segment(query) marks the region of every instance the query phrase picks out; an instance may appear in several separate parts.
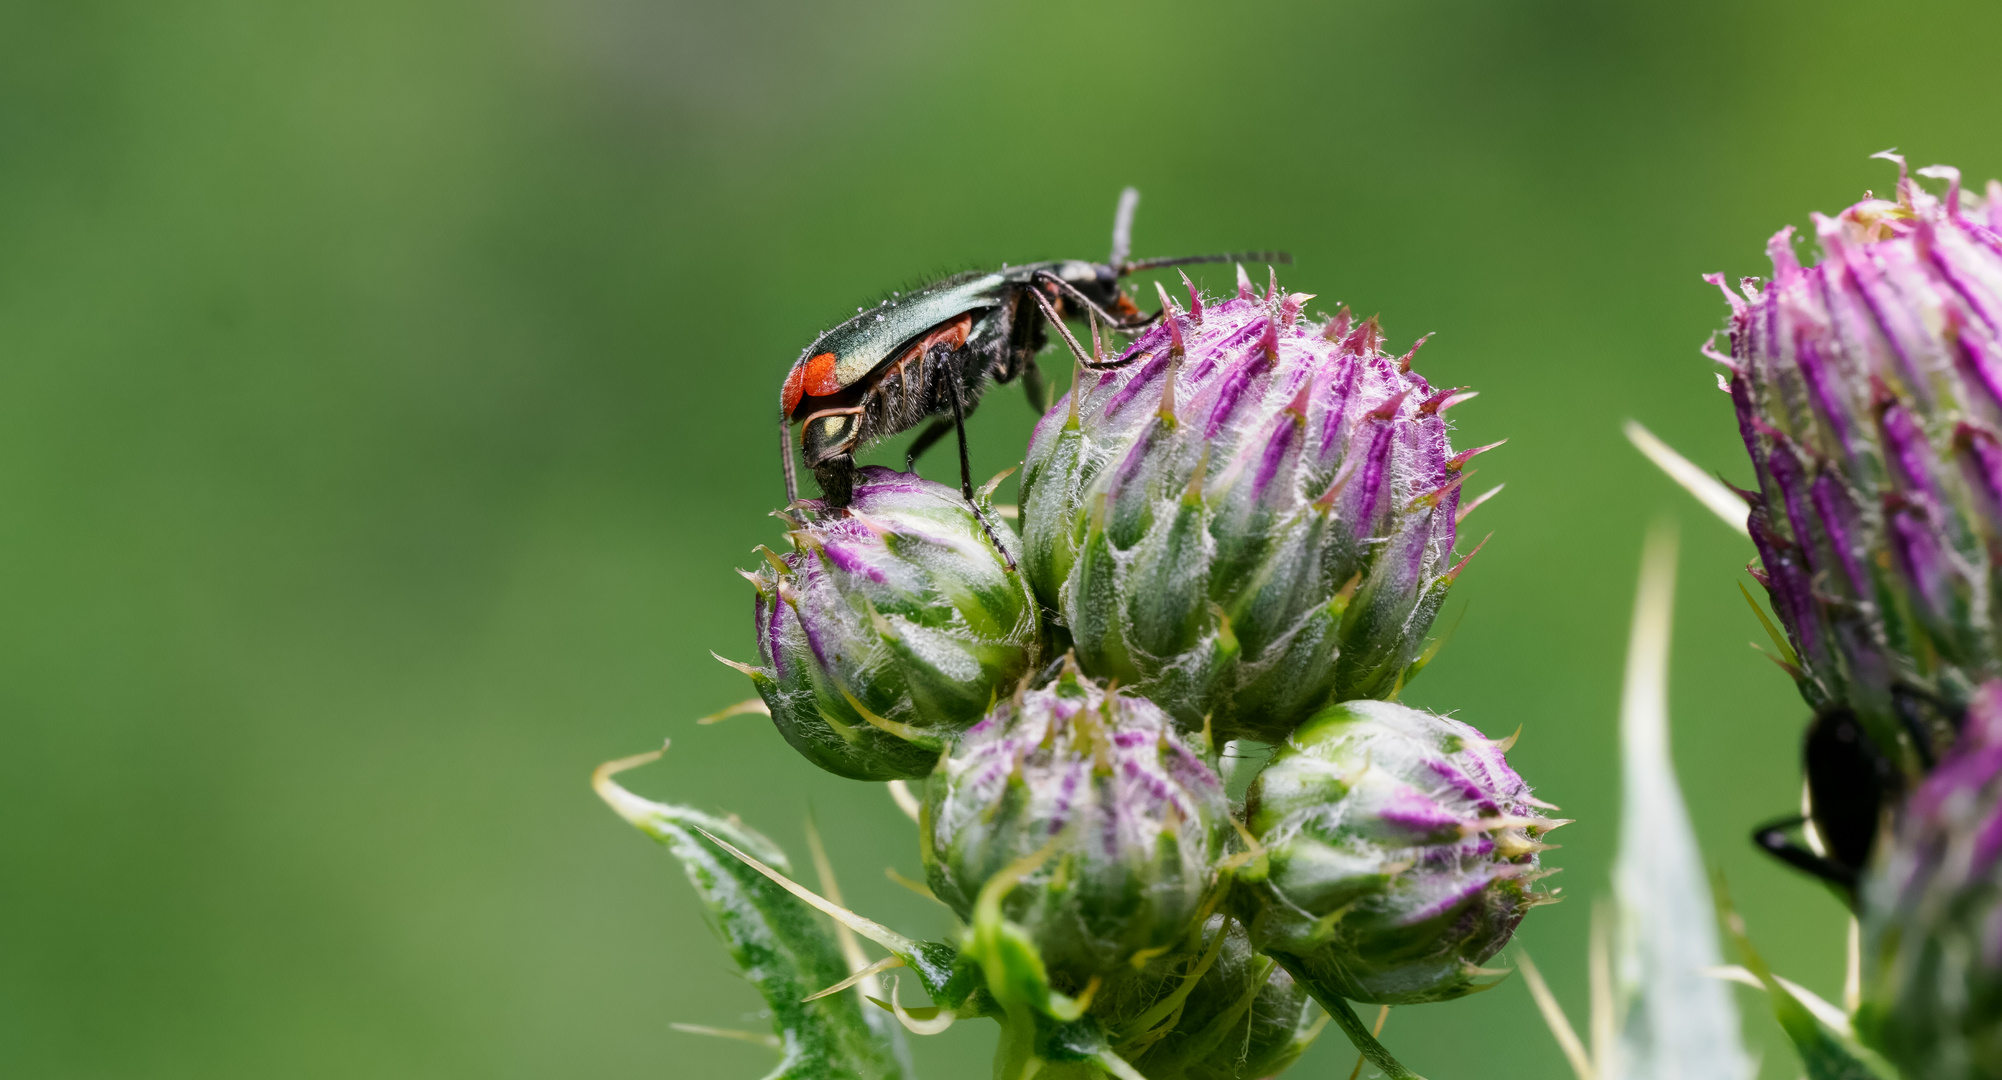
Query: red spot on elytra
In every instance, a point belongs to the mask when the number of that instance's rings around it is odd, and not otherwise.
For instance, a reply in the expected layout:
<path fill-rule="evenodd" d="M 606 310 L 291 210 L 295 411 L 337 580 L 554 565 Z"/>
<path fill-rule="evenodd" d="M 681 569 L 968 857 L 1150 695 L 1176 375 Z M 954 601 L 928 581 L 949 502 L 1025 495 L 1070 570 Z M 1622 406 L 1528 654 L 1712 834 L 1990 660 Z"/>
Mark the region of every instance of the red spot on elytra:
<path fill-rule="evenodd" d="M 794 411 L 803 393 L 803 383 L 804 365 L 795 364 L 785 380 L 782 391 L 782 412 L 789 417 Z"/>
<path fill-rule="evenodd" d="M 837 356 L 829 352 L 816 355 L 807 361 L 804 367 L 803 385 L 805 394 L 812 396 L 827 396 L 837 393 L 841 388 L 836 373 Z"/>
<path fill-rule="evenodd" d="M 790 417 L 803 396 L 826 396 L 838 392 L 841 388 L 835 373 L 837 358 L 835 353 L 829 352 L 816 355 L 795 365 L 789 373 L 782 389 L 782 405 L 784 413 Z"/>
<path fill-rule="evenodd" d="M 785 415 L 792 417 L 803 397 L 825 397 L 840 393 L 844 388 L 837 374 L 838 356 L 832 352 L 824 352 L 799 362 L 790 370 L 782 390 L 782 404 Z M 957 349 L 964 346 L 970 334 L 972 316 L 968 312 L 939 325 L 906 350 L 895 362 L 894 368 L 900 375 L 904 365 L 923 356 L 934 347 Z M 870 377 L 872 382 L 882 377 L 883 373 L 880 369 Z"/>

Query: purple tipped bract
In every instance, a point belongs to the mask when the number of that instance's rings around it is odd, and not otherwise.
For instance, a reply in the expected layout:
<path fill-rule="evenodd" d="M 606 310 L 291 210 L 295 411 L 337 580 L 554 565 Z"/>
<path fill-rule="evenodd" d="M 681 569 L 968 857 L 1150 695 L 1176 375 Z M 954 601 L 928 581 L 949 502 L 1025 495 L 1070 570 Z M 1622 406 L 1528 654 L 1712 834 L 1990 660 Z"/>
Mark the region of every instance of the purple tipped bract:
<path fill-rule="evenodd" d="M 1256 946 L 1276 958 L 1318 995 L 1389 1004 L 1445 1000 L 1479 989 L 1480 965 L 1502 948 L 1528 910 L 1549 898 L 1535 890 L 1544 835 L 1564 822 L 1542 817 L 1528 786 L 1503 758 L 1504 747 L 1463 722 L 1389 702 L 1357 701 L 1331 706 L 1300 727 L 1253 783 L 1245 817 L 1264 854 L 1238 873 L 1237 903 Z"/>
<path fill-rule="evenodd" d="M 1765 286 L 1746 278 L 1738 295 L 1712 274 L 1732 306 L 1730 333 L 1729 387 L 1757 478 L 1749 526 L 1759 553 L 1759 576 L 1790 639 L 1796 680 L 1811 706 L 1852 708 L 1885 755 L 1913 773 L 1946 752 L 1954 738 L 1951 722 L 1981 680 L 2001 674 L 1995 630 L 1998 541 L 2002 541 L 2002 217 L 2002 187 L 1991 182 L 1986 200 L 1962 190 L 1958 171 L 1939 166 L 1920 173 L 1946 182 L 1942 196 L 1921 189 L 1901 168 L 1895 200 L 1865 199 L 1832 218 L 1813 217 L 1822 258 L 1804 267 L 1794 253 L 1792 228 L 1783 229 L 1767 245 L 1775 275 Z"/>
<path fill-rule="evenodd" d="M 852 502 L 844 511 L 804 502 L 788 536 L 795 550 L 783 555 L 768 553 L 767 565 L 748 575 L 757 590 L 755 617 L 762 666 L 749 670 L 781 734 L 808 759 L 837 774 L 862 779 L 920 778 L 930 772 L 952 734 L 971 724 L 1034 663 L 1041 645 L 1037 610 L 1024 585 L 959 492 L 908 474 L 871 466 L 860 471 Z M 996 536 L 1005 544 L 1014 538 L 1004 530 Z"/>
<path fill-rule="evenodd" d="M 1432 619 L 1456 573 L 1453 550 L 1467 454 L 1453 453 L 1444 411 L 1468 395 L 1433 386 L 1409 368 L 1413 353 L 1387 354 L 1375 319 L 1354 323 L 1346 308 L 1326 323 L 1302 317 L 1308 294 L 1255 293 L 1241 272 L 1237 295 L 1175 311 L 1096 371 L 1084 368 L 1078 385 L 1042 419 L 1031 442 L 1023 479 L 1024 569 L 1039 598 L 1068 627 L 1085 671 L 1139 688 L 1193 729 L 1209 720 L 1218 736 L 1278 739 L 1327 701 L 1390 696 L 1414 671 Z"/>
<path fill-rule="evenodd" d="M 1005 870 L 1030 866 L 1002 902 L 1002 912 L 1032 937 L 1058 990 L 1075 995 L 1093 975 L 1116 976 L 1185 937 L 1195 926 L 1229 827 L 1224 785 L 1205 760 L 1207 748 L 1190 742 L 1158 707 L 1142 698 L 1108 691 L 1067 664 L 1053 684 L 1040 689 L 1018 691 L 960 737 L 951 754 L 927 780 L 923 843 L 932 893 L 971 923 L 981 889 Z"/>

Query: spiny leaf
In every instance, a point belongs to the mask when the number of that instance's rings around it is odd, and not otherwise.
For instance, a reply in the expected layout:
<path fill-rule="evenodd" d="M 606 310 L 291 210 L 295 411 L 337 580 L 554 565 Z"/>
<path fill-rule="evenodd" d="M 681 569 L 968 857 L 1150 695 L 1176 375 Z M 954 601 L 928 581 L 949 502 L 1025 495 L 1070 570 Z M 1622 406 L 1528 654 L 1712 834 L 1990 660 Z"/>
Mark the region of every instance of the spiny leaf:
<path fill-rule="evenodd" d="M 849 967 L 832 935 L 811 907 L 726 851 L 716 837 L 729 837 L 736 847 L 758 852 L 764 862 L 786 867 L 785 855 L 766 838 L 738 822 L 638 797 L 611 779 L 618 772 L 659 759 L 658 751 L 603 764 L 593 775 L 594 790 L 623 818 L 668 848 L 681 863 L 739 968 L 766 1000 L 784 1057 L 765 1080 L 908 1080 L 901 1033 L 888 1018 L 864 1013 L 855 994 L 843 993 L 806 1001 L 808 996 L 849 976 Z"/>
<path fill-rule="evenodd" d="M 1898 1080 L 1898 1072 L 1874 1052 L 1860 1045 L 1846 1023 L 1838 1027 L 1829 1023 L 1797 995 L 1789 984 L 1773 975 L 1750 941 L 1742 918 L 1734 911 L 1720 875 L 1716 885 L 1718 909 L 1747 968 L 1769 994 L 1775 1016 L 1801 1058 L 1808 1080 Z"/>
<path fill-rule="evenodd" d="M 1731 1080 L 1750 1077 L 1755 1071 L 1742 1046 L 1738 1014 L 1727 988 L 1704 975 L 1702 969 L 1719 963 L 1719 943 L 1699 849 L 1670 758 L 1666 693 L 1677 545 L 1673 530 L 1658 526 L 1648 537 L 1633 618 L 1621 712 L 1623 797 L 1620 846 L 1614 874 L 1621 949 L 1615 965 L 1620 984 L 1614 997 L 1628 1004 L 1617 1025 L 1625 1080 L 1682 1077 Z"/>

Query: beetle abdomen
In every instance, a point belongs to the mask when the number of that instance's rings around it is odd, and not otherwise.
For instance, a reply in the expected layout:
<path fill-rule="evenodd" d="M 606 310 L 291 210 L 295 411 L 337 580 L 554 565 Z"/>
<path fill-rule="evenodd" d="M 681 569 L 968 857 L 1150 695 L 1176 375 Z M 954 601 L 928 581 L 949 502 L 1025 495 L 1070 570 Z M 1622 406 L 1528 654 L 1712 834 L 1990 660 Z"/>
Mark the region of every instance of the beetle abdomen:
<path fill-rule="evenodd" d="M 793 403 L 788 416 L 805 422 L 804 439 L 807 463 L 811 467 L 843 454 L 850 454 L 868 442 L 914 428 L 930 416 L 950 408 L 948 382 L 942 371 L 947 358 L 965 350 L 972 324 L 972 313 L 966 312 L 936 326 L 850 386 L 830 387 L 831 394 L 814 395 L 815 378 L 825 378 L 820 369 L 837 369 L 838 359 L 821 363 L 819 355 L 796 367 L 786 386 L 786 399 Z M 796 382 L 801 393 L 793 393 Z"/>

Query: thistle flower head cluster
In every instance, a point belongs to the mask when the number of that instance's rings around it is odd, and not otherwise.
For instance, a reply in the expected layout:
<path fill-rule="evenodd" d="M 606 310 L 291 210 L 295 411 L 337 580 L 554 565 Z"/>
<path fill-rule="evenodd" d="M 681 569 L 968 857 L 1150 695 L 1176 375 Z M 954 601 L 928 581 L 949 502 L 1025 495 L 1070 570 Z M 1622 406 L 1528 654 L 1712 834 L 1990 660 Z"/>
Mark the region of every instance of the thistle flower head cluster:
<path fill-rule="evenodd" d="M 1947 181 L 1944 197 L 1931 195 L 1902 172 L 1894 199 L 1865 199 L 1832 218 L 1815 216 L 1820 261 L 1803 266 L 1785 228 L 1768 244 L 1775 275 L 1762 289 L 1747 278 L 1742 297 L 1724 289 L 1732 307 L 1728 386 L 1758 479 L 1749 526 L 1762 564 L 1757 572 L 1792 643 L 1787 661 L 1810 705 L 1853 709 L 1884 756 L 1914 774 L 1951 746 L 1953 717 L 1981 681 L 2002 673 L 1997 650 L 1997 555 L 2002 552 L 2002 189 L 1992 183 L 1985 201 L 1962 189 L 1957 171 L 1938 167 L 1921 172 Z"/>
<path fill-rule="evenodd" d="M 746 575 L 756 588 L 755 616 L 762 667 L 748 669 L 784 738 L 810 760 L 839 775 L 869 780 L 924 777 L 937 762 L 952 734 L 977 722 L 998 693 L 1006 693 L 1037 659 L 1041 631 L 1034 604 L 1016 573 L 959 492 L 914 476 L 872 466 L 863 470 L 846 513 L 806 501 L 788 534 L 795 550 L 782 556 L 767 552 L 768 565 Z"/>
<path fill-rule="evenodd" d="M 1246 818 L 1264 853 L 1239 876 L 1253 943 L 1285 961 L 1298 979 L 1353 1000 L 1391 1004 L 1446 1000 L 1479 988 L 1480 965 L 1498 951 L 1530 908 L 1549 899 L 1535 890 L 1544 835 L 1564 822 L 1543 817 L 1528 787 L 1503 759 L 1504 746 L 1457 720 L 1388 702 L 1358 701 L 1332 706 L 1301 727 L 1259 775 L 1250 794 Z"/>
<path fill-rule="evenodd" d="M 1432 386 L 1410 368 L 1413 353 L 1388 355 L 1375 320 L 1354 324 L 1346 309 L 1327 323 L 1303 318 L 1306 293 L 1256 295 L 1241 273 L 1237 296 L 1207 305 L 1192 291 L 1189 312 L 1174 311 L 1050 410 L 1032 437 L 1024 472 L 1025 570 L 1041 602 L 1059 614 L 1086 670 L 1140 689 L 1193 729 L 1208 720 L 1219 737 L 1278 739 L 1327 700 L 1392 696 L 1414 671 L 1428 628 L 1455 575 L 1453 548 L 1466 453 L 1453 453 L 1443 412 L 1466 394 Z"/>
<path fill-rule="evenodd" d="M 781 733 L 815 764 L 856 779 L 926 778 L 919 822 L 929 889 L 967 924 L 959 944 L 922 963 L 954 1005 L 1003 1018 L 1003 1076 L 1027 1075 L 1033 1062 L 1137 1061 L 1151 1080 L 1253 1080 L 1286 1068 L 1315 1036 L 1320 1002 L 1437 1000 L 1460 994 L 1531 904 L 1543 820 L 1495 745 L 1464 724 L 1372 699 L 1393 697 L 1420 665 L 1425 633 L 1459 569 L 1453 549 L 1469 452 L 1452 451 L 1443 412 L 1465 395 L 1432 386 L 1384 348 L 1375 320 L 1304 318 L 1305 294 L 1255 293 L 1240 270 L 1237 296 L 1178 310 L 1086 376 L 1041 421 L 1027 453 L 1019 545 L 982 494 L 972 507 L 950 489 L 883 468 L 862 469 L 847 507 L 800 502 L 786 514 L 793 550 L 751 573 L 761 665 L 746 665 Z M 1257 786 L 1249 818 L 1231 805 L 1217 771 L 1220 747 L 1245 736 L 1285 744 Z"/>

